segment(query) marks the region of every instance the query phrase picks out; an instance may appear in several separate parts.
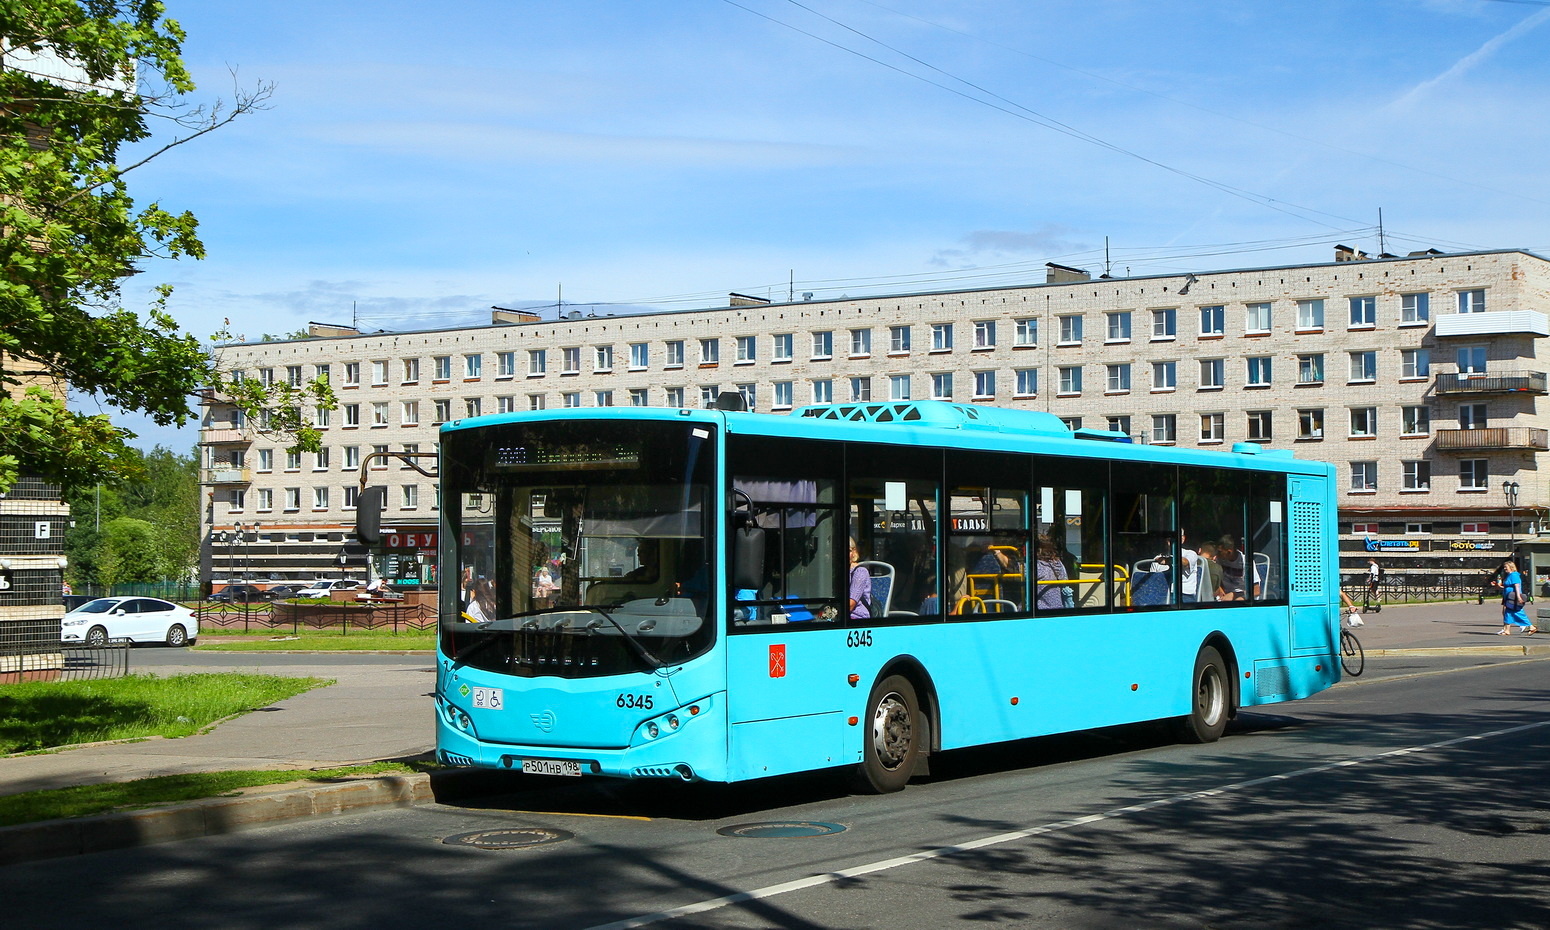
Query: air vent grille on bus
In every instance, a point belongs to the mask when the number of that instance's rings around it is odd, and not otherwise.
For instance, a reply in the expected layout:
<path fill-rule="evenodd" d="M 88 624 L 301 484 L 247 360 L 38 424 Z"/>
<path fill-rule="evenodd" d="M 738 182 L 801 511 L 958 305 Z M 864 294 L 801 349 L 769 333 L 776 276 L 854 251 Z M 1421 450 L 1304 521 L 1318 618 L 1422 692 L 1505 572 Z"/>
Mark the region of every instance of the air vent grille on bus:
<path fill-rule="evenodd" d="M 1319 591 L 1323 583 L 1325 541 L 1322 536 L 1322 520 L 1323 504 L 1317 501 L 1298 500 L 1291 503 L 1293 549 L 1291 582 L 1293 591 Z"/>

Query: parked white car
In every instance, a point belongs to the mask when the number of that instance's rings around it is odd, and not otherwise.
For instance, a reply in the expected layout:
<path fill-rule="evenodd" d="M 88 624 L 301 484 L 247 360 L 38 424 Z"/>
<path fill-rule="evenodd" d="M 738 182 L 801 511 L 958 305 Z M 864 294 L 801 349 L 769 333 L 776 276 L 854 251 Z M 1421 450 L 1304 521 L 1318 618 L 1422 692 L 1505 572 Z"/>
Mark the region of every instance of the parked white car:
<path fill-rule="evenodd" d="M 170 646 L 192 645 L 198 634 L 197 619 L 189 609 L 160 599 L 145 597 L 109 597 L 94 599 L 67 613 L 62 620 L 62 643 L 101 646 L 111 639 L 126 638 L 135 643 L 163 642 Z"/>
<path fill-rule="evenodd" d="M 351 579 L 319 580 L 295 593 L 294 598 L 324 598 L 329 596 L 332 591 L 354 590 L 362 585 L 359 581 Z"/>

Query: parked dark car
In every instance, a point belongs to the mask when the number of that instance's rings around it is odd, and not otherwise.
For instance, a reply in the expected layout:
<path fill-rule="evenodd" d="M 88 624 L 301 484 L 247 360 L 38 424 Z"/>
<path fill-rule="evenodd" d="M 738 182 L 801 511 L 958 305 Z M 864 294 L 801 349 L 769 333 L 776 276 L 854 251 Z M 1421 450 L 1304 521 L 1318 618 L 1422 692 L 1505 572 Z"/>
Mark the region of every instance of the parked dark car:
<path fill-rule="evenodd" d="M 267 599 L 275 601 L 293 598 L 297 596 L 297 591 L 301 589 L 291 585 L 282 584 L 273 586 L 266 590 Z"/>
<path fill-rule="evenodd" d="M 219 602 L 234 603 L 264 602 L 270 600 L 273 595 L 250 584 L 230 584 L 211 595 L 210 600 Z"/>

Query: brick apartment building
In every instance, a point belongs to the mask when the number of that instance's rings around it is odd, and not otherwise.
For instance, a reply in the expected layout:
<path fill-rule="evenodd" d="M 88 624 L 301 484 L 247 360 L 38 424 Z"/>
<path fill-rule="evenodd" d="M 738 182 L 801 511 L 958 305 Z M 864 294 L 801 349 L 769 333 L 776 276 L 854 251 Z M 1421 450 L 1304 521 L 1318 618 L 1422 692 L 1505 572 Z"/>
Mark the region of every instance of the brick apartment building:
<path fill-rule="evenodd" d="M 456 418 L 521 410 L 630 405 L 700 407 L 723 391 L 740 391 L 754 410 L 780 414 L 809 403 L 936 399 L 1048 411 L 1076 426 L 1124 431 L 1138 442 L 1227 449 L 1246 441 L 1336 463 L 1339 470 L 1343 568 L 1352 573 L 1378 551 L 1391 572 L 1477 575 L 1523 538 L 1543 530 L 1550 491 L 1537 477 L 1550 445 L 1550 420 L 1538 405 L 1550 390 L 1537 350 L 1550 335 L 1550 260 L 1519 250 L 1370 257 L 1339 246 L 1331 263 L 1113 279 L 1051 264 L 1043 283 L 998 288 L 775 303 L 734 294 L 727 307 L 621 316 L 563 314 L 559 320 L 495 310 L 490 326 L 367 335 L 346 327 L 313 326 L 314 338 L 228 346 L 223 360 L 245 378 L 305 380 L 326 373 L 341 405 L 318 413 L 325 451 L 296 456 L 211 394 L 202 423 L 205 578 L 217 581 L 363 576 L 365 555 L 348 544 L 359 462 L 374 450 L 434 451 L 438 424 Z M 396 461 L 385 461 L 371 483 L 388 485 L 389 549 L 374 571 L 434 582 L 435 483 Z"/>

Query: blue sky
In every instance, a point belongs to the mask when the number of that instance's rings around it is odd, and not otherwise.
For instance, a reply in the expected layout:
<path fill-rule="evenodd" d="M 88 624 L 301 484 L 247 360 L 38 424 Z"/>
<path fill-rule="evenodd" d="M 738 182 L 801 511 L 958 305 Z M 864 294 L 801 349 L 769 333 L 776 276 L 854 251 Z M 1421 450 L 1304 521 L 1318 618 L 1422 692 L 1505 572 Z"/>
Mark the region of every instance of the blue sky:
<path fill-rule="evenodd" d="M 977 0 L 596 0 L 416 3 L 166 1 L 188 33 L 184 52 L 205 101 L 262 80 L 276 84 L 270 106 L 129 175 L 136 198 L 198 215 L 208 259 L 148 265 L 124 296 L 140 307 L 150 284 L 174 283 L 173 314 L 193 334 L 291 332 L 311 321 L 358 322 L 366 329 L 422 328 L 488 320 L 488 307 L 600 302 L 668 308 L 717 305 L 730 290 L 783 299 L 790 289 L 823 297 L 1041 281 L 1046 260 L 1102 271 L 1107 236 L 1116 276 L 1329 260 L 1334 241 L 1376 251 L 1380 208 L 1390 250 L 1522 247 L 1550 253 L 1550 4 L 1533 0 L 1376 0 L 1302 3 Z M 115 414 L 149 444 L 188 448 L 198 437 Z"/>

